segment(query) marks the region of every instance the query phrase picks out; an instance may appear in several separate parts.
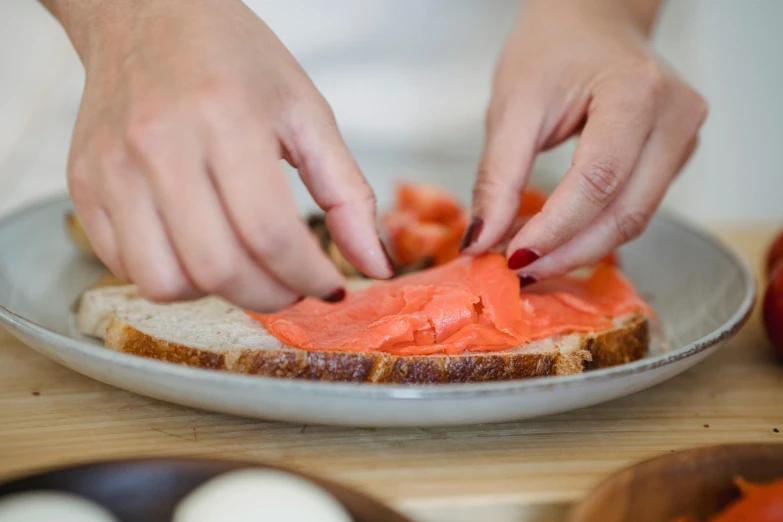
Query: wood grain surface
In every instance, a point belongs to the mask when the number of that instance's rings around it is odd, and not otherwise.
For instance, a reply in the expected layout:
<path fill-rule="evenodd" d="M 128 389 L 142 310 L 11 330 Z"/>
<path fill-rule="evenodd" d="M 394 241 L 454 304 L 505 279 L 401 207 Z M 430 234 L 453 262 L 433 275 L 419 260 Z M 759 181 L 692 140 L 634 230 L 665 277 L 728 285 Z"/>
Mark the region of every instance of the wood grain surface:
<path fill-rule="evenodd" d="M 583 496 L 597 481 L 621 467 L 646 457 L 695 446 L 731 442 L 783 442 L 783 367 L 776 364 L 763 333 L 757 308 L 751 320 L 734 340 L 702 364 L 672 380 L 629 397 L 582 410 L 526 422 L 433 429 L 351 429 L 263 422 L 198 411 L 145 398 L 85 378 L 39 355 L 0 330 L 0 479 L 58 465 L 110 458 L 167 455 L 227 457 L 287 465 L 351 485 L 390 503 L 420 521 L 563 521 L 570 504 Z M 719 233 L 757 268 L 774 227 L 761 226 L 753 228 L 722 229 Z"/>

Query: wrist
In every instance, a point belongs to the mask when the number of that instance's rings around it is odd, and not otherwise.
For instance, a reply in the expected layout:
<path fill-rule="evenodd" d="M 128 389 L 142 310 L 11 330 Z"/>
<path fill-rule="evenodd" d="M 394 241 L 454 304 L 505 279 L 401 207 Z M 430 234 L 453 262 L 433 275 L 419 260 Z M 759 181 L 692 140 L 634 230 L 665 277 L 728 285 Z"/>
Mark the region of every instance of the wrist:
<path fill-rule="evenodd" d="M 599 19 L 606 23 L 612 23 L 619 24 L 632 29 L 646 38 L 650 36 L 659 10 L 664 0 L 528 0 L 525 5 L 525 11 L 548 13 L 555 15 L 573 14 L 582 17 Z"/>
<path fill-rule="evenodd" d="M 61 24 L 80 58 L 86 69 L 98 51 L 105 54 L 113 49 L 122 49 L 128 41 L 131 33 L 134 19 L 143 8 L 139 4 L 144 4 L 145 0 L 132 2 L 109 0 L 39 0 Z"/>

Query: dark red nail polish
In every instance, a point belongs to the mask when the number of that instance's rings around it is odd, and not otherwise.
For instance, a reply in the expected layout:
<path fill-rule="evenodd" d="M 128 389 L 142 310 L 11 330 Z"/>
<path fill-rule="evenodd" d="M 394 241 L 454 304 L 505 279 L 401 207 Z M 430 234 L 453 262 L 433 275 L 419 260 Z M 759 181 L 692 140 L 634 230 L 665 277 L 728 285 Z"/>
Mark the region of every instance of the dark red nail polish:
<path fill-rule="evenodd" d="M 462 238 L 459 248 L 460 252 L 467 248 L 476 242 L 484 226 L 484 222 L 482 218 L 478 217 L 473 217 L 470 222 Z"/>
<path fill-rule="evenodd" d="M 531 250 L 526 248 L 522 248 L 515 251 L 508 260 L 508 267 L 514 271 L 529 265 L 538 259 L 540 256 Z"/>
<path fill-rule="evenodd" d="M 520 288 L 524 288 L 525 287 L 533 284 L 537 282 L 537 281 L 534 277 L 527 275 L 523 275 L 519 277 L 519 282 Z"/>
<path fill-rule="evenodd" d="M 323 298 L 323 302 L 324 301 L 332 303 L 336 303 L 340 302 L 346 298 L 346 292 L 344 288 L 339 288 L 330 294 Z"/>
<path fill-rule="evenodd" d="M 387 263 L 389 269 L 393 278 L 396 274 L 396 271 L 394 267 L 394 264 L 385 244 L 381 241 L 381 247 L 385 256 Z"/>

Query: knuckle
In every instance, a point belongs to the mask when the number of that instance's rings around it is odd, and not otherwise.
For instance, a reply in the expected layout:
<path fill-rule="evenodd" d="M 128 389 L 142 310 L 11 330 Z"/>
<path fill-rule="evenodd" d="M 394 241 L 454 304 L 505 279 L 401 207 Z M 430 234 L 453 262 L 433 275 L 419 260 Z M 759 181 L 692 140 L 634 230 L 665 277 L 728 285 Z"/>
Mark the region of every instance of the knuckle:
<path fill-rule="evenodd" d="M 487 206 L 491 205 L 493 206 L 499 203 L 504 206 L 519 204 L 519 190 L 509 181 L 500 172 L 490 165 L 480 167 L 479 172 L 472 190 L 473 202 L 476 207 L 475 210 L 481 212 L 488 211 Z"/>
<path fill-rule="evenodd" d="M 537 226 L 540 226 L 540 237 L 544 243 L 550 245 L 553 249 L 562 244 L 571 238 L 572 234 L 566 232 L 569 228 L 569 222 L 567 218 L 554 216 L 553 218 L 545 219 L 538 221 Z"/>
<path fill-rule="evenodd" d="M 285 230 L 283 226 L 266 224 L 261 220 L 259 220 L 260 224 L 256 226 L 247 226 L 244 230 L 244 238 L 251 247 L 254 254 L 263 259 L 272 259 L 278 256 L 289 247 L 291 239 L 290 233 Z"/>
<path fill-rule="evenodd" d="M 208 121 L 215 121 L 225 117 L 225 115 L 233 109 L 237 109 L 242 105 L 244 98 L 242 91 L 238 88 L 230 81 L 220 78 L 208 78 L 202 82 L 194 91 L 192 95 L 192 103 L 198 113 Z"/>
<path fill-rule="evenodd" d="M 357 184 L 356 191 L 357 191 L 353 199 L 358 206 L 371 208 L 374 210 L 377 205 L 377 200 L 374 192 L 368 183 L 362 178 L 362 182 Z"/>
<path fill-rule="evenodd" d="M 190 271 L 192 280 L 197 288 L 209 294 L 217 294 L 227 292 L 236 287 L 239 276 L 233 256 L 221 254 L 208 253 L 203 255 L 201 259 L 193 259 Z"/>
<path fill-rule="evenodd" d="M 144 113 L 132 117 L 125 128 L 124 135 L 125 141 L 129 148 L 146 158 L 152 155 L 156 155 L 162 145 L 168 124 L 165 118 L 160 113 Z"/>
<path fill-rule="evenodd" d="M 129 165 L 129 159 L 128 154 L 124 147 L 118 143 L 113 143 L 97 153 L 97 163 L 100 177 L 101 191 L 105 196 L 109 198 L 108 204 L 114 204 L 124 199 L 127 188 Z"/>
<path fill-rule="evenodd" d="M 473 193 L 474 197 L 479 196 L 500 195 L 510 191 L 512 185 L 507 181 L 512 179 L 511 173 L 509 172 L 496 162 L 489 159 L 485 159 L 480 166 L 473 189 Z"/>
<path fill-rule="evenodd" d="M 615 161 L 604 161 L 602 162 L 594 162 L 580 172 L 581 186 L 584 194 L 593 202 L 599 204 L 603 204 L 613 197 L 619 187 L 622 176 L 622 169 Z"/>
<path fill-rule="evenodd" d="M 646 228 L 649 222 L 649 218 L 647 214 L 639 211 L 623 211 L 615 215 L 615 227 L 620 244 L 628 242 L 640 236 Z"/>
<path fill-rule="evenodd" d="M 658 63 L 648 60 L 636 66 L 637 89 L 644 99 L 658 99 L 668 87 L 668 76 L 663 68 Z"/>
<path fill-rule="evenodd" d="M 93 187 L 91 182 L 87 165 L 87 160 L 82 154 L 73 154 L 68 162 L 67 169 L 67 178 L 69 190 L 74 198 L 78 198 L 82 195 L 91 192 Z"/>
<path fill-rule="evenodd" d="M 487 168 L 483 167 L 479 170 L 477 179 L 473 187 L 473 196 L 474 200 L 494 194 L 499 193 L 501 189 L 500 185 Z"/>
<path fill-rule="evenodd" d="M 301 103 L 303 107 L 328 123 L 336 125 L 336 119 L 335 114 L 331 106 L 323 96 L 318 93 L 303 96 Z"/>
<path fill-rule="evenodd" d="M 307 114 L 315 112 L 323 113 L 326 116 L 333 116 L 331 108 L 324 96 L 317 90 L 307 78 L 303 78 L 298 81 L 294 81 L 282 82 L 276 85 L 277 97 L 280 101 L 282 107 L 289 113 L 297 113 L 301 112 Z"/>
<path fill-rule="evenodd" d="M 98 165 L 102 172 L 107 175 L 112 176 L 125 171 L 130 163 L 126 149 L 121 144 L 114 142 L 103 148 L 98 154 Z"/>
<path fill-rule="evenodd" d="M 691 113 L 697 129 L 700 128 L 706 119 L 709 113 L 709 107 L 708 103 L 704 97 L 695 91 L 690 92 L 688 107 L 689 106 Z"/>
<path fill-rule="evenodd" d="M 336 117 L 331 107 L 323 97 L 317 94 L 290 94 L 286 105 L 287 123 L 288 131 L 294 143 L 306 145 L 311 144 L 315 138 L 315 129 L 321 127 L 337 129 Z"/>

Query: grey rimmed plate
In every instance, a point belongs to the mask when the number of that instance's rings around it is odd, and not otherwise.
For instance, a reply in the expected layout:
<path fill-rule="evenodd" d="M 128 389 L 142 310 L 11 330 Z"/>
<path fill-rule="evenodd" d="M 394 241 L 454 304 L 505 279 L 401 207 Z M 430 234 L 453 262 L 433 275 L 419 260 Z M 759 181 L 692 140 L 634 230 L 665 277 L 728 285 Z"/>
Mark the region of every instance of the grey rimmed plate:
<path fill-rule="evenodd" d="M 663 382 L 705 359 L 738 330 L 750 313 L 756 292 L 751 271 L 735 254 L 704 233 L 665 215 L 656 216 L 645 235 L 622 250 L 624 271 L 653 306 L 661 322 L 661 339 L 653 343 L 648 357 L 626 365 L 575 375 L 489 383 L 405 386 L 314 382 L 242 375 L 192 368 L 111 351 L 94 342 L 72 336 L 69 325 L 70 306 L 79 293 L 97 278 L 103 268 L 84 257 L 67 240 L 62 229 L 63 215 L 71 206 L 67 197 L 29 207 L 0 220 L 0 318 L 18 338 L 40 353 L 76 371 L 113 386 L 174 403 L 243 416 L 303 423 L 360 426 L 428 426 L 511 421 L 568 411 L 622 397 Z"/>

